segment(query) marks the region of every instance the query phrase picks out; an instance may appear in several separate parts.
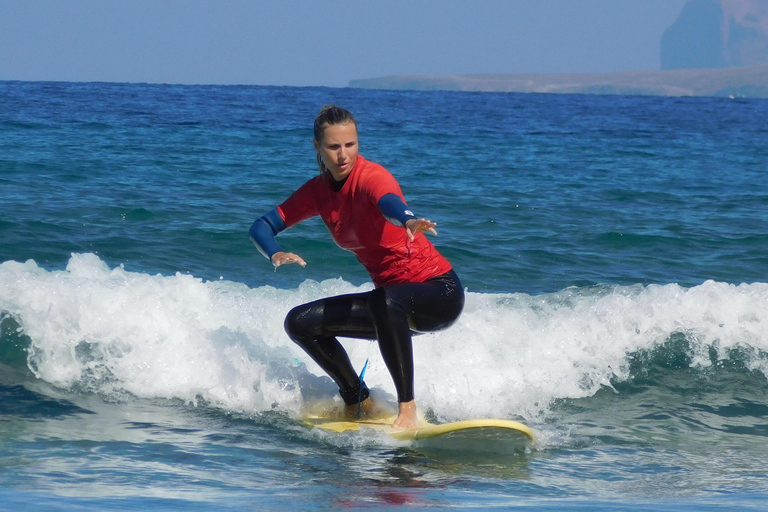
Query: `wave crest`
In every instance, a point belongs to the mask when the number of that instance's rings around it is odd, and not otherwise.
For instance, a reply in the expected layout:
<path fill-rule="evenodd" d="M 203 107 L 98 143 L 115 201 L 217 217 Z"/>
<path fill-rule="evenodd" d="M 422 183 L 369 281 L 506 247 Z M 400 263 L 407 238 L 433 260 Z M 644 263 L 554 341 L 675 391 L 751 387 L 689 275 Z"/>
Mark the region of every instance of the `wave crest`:
<path fill-rule="evenodd" d="M 291 306 L 327 295 L 368 290 L 369 286 L 356 287 L 340 279 L 306 283 L 289 291 L 267 286 L 254 288 L 228 281 L 205 281 L 186 274 L 167 276 L 130 272 L 120 267 L 111 269 L 94 254 L 74 254 L 65 271 L 45 271 L 33 261 L 0 263 L 0 311 L 5 317 L 4 326 L 16 321 L 24 333 L 4 327 L 0 347 L 0 363 L 8 364 L 9 344 L 25 344 L 26 364 L 37 377 L 61 388 L 93 392 L 113 397 L 126 393 L 142 397 L 176 398 L 194 402 L 200 399 L 227 410 L 258 412 L 279 408 L 296 414 L 315 389 L 332 390 L 320 369 L 286 337 L 281 324 Z M 737 361 L 746 369 L 768 376 L 768 285 L 761 283 L 734 285 L 710 281 L 688 289 L 677 285 L 573 287 L 550 295 L 468 293 L 464 314 L 451 330 L 414 338 L 416 392 L 421 405 L 445 419 L 475 416 L 535 417 L 557 399 L 591 397 L 600 390 L 676 368 L 691 368 L 700 370 Z M 360 367 L 368 357 L 367 382 L 391 399 L 393 386 L 375 343 L 344 341 L 353 363 Z"/>

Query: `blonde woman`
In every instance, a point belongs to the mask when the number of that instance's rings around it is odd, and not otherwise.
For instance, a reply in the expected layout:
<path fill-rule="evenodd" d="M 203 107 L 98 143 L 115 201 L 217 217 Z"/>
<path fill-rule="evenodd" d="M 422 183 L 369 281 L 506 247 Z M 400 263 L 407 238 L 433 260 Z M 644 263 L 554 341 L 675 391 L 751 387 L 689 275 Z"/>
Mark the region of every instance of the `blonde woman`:
<path fill-rule="evenodd" d="M 356 411 L 370 412 L 373 408 L 368 389 L 357 375 L 337 336 L 377 340 L 384 360 L 393 379 L 398 397 L 398 415 L 392 426 L 398 428 L 417 428 L 418 423 L 414 389 L 412 334 L 442 330 L 454 323 L 461 313 L 464 303 L 463 288 L 451 265 L 428 240 L 424 233 L 436 234 L 436 223 L 429 220 L 416 218 L 408 208 L 398 183 L 384 167 L 369 161 L 358 153 L 358 135 L 356 121 L 349 111 L 330 104 L 321 110 L 314 123 L 314 143 L 320 174 L 308 181 L 279 206 L 256 221 L 249 231 L 256 246 L 276 267 L 289 263 L 307 264 L 299 255 L 283 251 L 275 241 L 276 235 L 308 218 L 320 215 L 336 243 L 342 248 L 353 252 L 371 276 L 376 289 L 369 292 L 331 297 L 294 307 L 285 318 L 285 329 L 291 339 L 302 347 L 335 381 L 350 414 Z"/>

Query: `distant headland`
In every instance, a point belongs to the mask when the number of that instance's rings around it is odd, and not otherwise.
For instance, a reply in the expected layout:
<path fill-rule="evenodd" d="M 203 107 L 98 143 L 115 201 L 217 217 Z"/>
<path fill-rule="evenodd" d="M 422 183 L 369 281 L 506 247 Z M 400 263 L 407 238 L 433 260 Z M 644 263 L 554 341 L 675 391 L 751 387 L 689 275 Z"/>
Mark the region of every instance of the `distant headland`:
<path fill-rule="evenodd" d="M 611 73 L 567 74 L 505 74 L 426 76 L 390 76 L 350 81 L 349 86 L 355 88 L 539 93 L 644 95 L 671 96 L 711 96 L 768 98 L 768 0 L 687 0 L 679 17 L 664 33 L 660 42 L 661 70 Z"/>
<path fill-rule="evenodd" d="M 390 76 L 350 81 L 349 87 L 371 89 L 425 90 L 579 94 L 654 95 L 659 96 L 711 96 L 768 98 L 768 63 L 742 67 L 707 69 L 690 69 L 609 73 L 571 74 L 502 74 L 435 76 Z"/>

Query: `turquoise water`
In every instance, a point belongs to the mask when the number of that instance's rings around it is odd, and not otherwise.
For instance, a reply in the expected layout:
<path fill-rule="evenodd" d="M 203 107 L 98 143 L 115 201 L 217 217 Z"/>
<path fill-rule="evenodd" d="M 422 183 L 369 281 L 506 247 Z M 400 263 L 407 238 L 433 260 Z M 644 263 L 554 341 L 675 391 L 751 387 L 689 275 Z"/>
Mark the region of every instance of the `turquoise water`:
<path fill-rule="evenodd" d="M 692 510 L 767 509 L 768 489 L 768 283 L 768 103 L 764 100 L 370 91 L 349 89 L 0 82 L 0 501 L 4 508 L 210 510 L 454 509 Z M 309 221 L 281 235 L 281 245 L 303 256 L 309 265 L 272 269 L 247 239 L 248 226 L 315 173 L 311 125 L 316 111 L 328 101 L 344 105 L 358 116 L 362 153 L 397 175 L 412 210 L 439 223 L 435 244 L 452 262 L 468 291 L 466 310 L 456 327 L 416 340 L 416 392 L 421 409 L 441 421 L 488 415 L 524 421 L 538 432 L 537 442 L 528 452 L 506 455 L 468 451 L 433 451 L 371 435 L 334 435 L 306 429 L 298 421 L 305 405 L 334 397 L 332 384 L 284 334 L 281 321 L 292 305 L 330 294 L 370 289 L 368 278 L 352 256 L 335 247 L 319 220 Z M 370 360 L 366 378 L 378 398 L 391 400 L 394 389 L 374 343 L 347 342 L 354 365 Z"/>

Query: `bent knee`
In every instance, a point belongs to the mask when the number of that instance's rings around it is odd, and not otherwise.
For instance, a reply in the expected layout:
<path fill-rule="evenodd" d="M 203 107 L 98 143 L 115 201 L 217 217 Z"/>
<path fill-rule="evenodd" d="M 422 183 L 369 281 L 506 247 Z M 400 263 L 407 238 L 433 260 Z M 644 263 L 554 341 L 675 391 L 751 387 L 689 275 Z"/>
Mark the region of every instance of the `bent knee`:
<path fill-rule="evenodd" d="M 307 309 L 305 305 L 295 307 L 289 311 L 284 320 L 284 329 L 289 337 L 295 342 L 299 342 L 308 338 L 311 333 L 306 319 L 307 315 Z"/>

